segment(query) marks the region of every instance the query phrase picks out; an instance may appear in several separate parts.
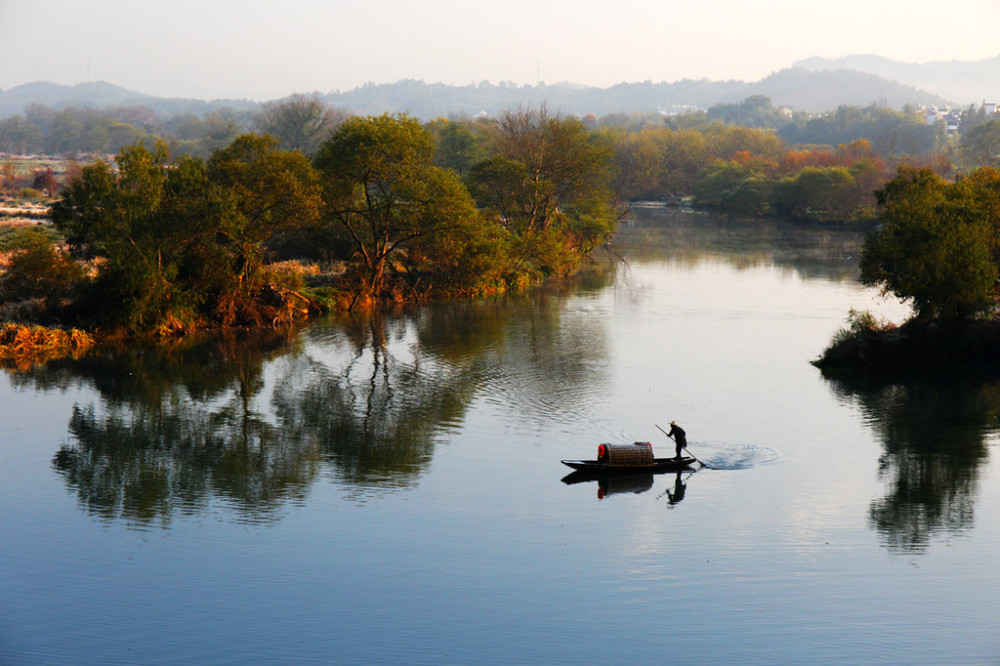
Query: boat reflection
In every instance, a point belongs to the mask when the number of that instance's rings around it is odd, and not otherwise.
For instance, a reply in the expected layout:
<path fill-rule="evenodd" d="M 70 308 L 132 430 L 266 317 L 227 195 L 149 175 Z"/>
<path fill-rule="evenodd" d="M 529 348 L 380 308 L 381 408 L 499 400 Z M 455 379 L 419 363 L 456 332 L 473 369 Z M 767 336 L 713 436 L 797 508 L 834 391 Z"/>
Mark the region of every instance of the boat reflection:
<path fill-rule="evenodd" d="M 649 471 L 607 474 L 585 471 L 575 471 L 562 478 L 563 484 L 572 485 L 594 481 L 597 481 L 597 499 L 602 500 L 613 495 L 624 494 L 641 494 L 653 488 L 656 476 L 665 476 L 671 472 L 666 473 Z M 688 479 L 698 470 L 676 470 L 673 483 L 656 498 L 667 497 L 669 508 L 674 507 L 685 498 Z"/>

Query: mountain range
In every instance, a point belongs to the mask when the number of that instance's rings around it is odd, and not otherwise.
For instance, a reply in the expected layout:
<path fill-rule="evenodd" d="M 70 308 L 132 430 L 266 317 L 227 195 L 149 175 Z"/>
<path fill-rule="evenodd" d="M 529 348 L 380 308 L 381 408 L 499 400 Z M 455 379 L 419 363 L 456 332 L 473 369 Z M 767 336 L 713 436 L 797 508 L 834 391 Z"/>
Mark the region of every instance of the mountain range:
<path fill-rule="evenodd" d="M 567 114 L 601 116 L 614 113 L 671 112 L 687 108 L 707 109 L 717 104 L 736 103 L 752 95 L 766 95 L 775 106 L 810 112 L 828 111 L 842 105 L 865 106 L 876 104 L 896 109 L 908 105 L 964 106 L 990 100 L 994 94 L 1000 95 L 1000 56 L 976 62 L 936 62 L 914 65 L 872 55 L 858 55 L 835 59 L 809 58 L 755 82 L 695 80 L 664 82 L 621 83 L 604 89 L 567 83 L 526 85 L 480 83 L 465 87 L 409 80 L 388 84 L 368 84 L 345 92 L 313 93 L 328 104 L 359 114 L 406 112 L 425 120 L 440 116 L 487 113 L 493 115 L 516 106 L 545 104 L 551 109 Z M 37 81 L 0 92 L 0 118 L 22 113 L 30 104 L 42 104 L 56 109 L 68 106 L 95 107 L 146 106 L 162 116 L 184 113 L 204 114 L 223 108 L 250 113 L 260 105 L 247 99 L 200 100 L 158 97 L 132 91 L 103 81 L 69 86 Z"/>
<path fill-rule="evenodd" d="M 874 55 L 852 55 L 840 58 L 832 59 L 814 57 L 796 62 L 793 67 L 815 72 L 834 70 L 851 70 L 869 73 L 913 87 L 934 92 L 961 105 L 978 104 L 985 102 L 996 102 L 1000 96 L 1000 56 L 972 62 L 962 61 L 938 61 L 919 64 L 905 63 Z"/>

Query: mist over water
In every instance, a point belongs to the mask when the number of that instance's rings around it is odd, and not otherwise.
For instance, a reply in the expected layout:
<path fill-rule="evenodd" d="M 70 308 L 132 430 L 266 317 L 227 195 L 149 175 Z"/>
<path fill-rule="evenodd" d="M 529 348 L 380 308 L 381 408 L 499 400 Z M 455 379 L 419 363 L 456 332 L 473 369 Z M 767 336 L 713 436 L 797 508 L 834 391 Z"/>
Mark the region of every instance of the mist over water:
<path fill-rule="evenodd" d="M 859 235 L 755 221 L 745 223 L 659 207 L 637 209 L 615 243 L 615 257 L 581 285 L 498 301 L 439 304 L 380 316 L 332 317 L 294 333 L 231 336 L 164 349 L 135 348 L 0 376 L 4 413 L 0 443 L 0 663 L 646 663 L 668 659 L 691 663 L 984 663 L 998 660 L 995 552 L 1000 534 L 994 464 L 1000 396 L 997 385 L 894 386 L 861 390 L 828 382 L 811 365 L 852 308 L 873 310 L 900 321 L 907 309 L 879 299 L 855 283 Z M 569 482 L 560 458 L 593 458 L 600 442 L 651 441 L 657 456 L 673 455 L 673 445 L 657 428 L 674 420 L 687 429 L 690 451 L 709 466 L 698 471 Z"/>

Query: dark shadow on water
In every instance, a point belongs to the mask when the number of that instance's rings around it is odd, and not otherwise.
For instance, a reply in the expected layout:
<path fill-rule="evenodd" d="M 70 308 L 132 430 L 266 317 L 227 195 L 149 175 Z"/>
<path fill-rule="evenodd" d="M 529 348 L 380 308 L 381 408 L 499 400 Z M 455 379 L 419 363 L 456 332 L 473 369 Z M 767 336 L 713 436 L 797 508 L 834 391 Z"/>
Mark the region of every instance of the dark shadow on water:
<path fill-rule="evenodd" d="M 843 399 L 859 406 L 866 421 L 881 441 L 883 452 L 879 460 L 878 474 L 885 484 L 887 494 L 872 501 L 869 510 L 869 524 L 878 534 L 883 545 L 892 551 L 922 553 L 934 540 L 945 540 L 965 533 L 973 527 L 975 497 L 977 493 L 981 466 L 988 460 L 987 436 L 996 432 L 1000 418 L 1000 382 L 982 383 L 955 381 L 864 388 L 833 382 L 832 386 Z"/>
<path fill-rule="evenodd" d="M 576 471 L 562 478 L 563 483 L 569 485 L 592 482 L 597 484 L 596 496 L 598 500 L 603 500 L 615 495 L 628 494 L 635 495 L 644 493 L 652 489 L 656 481 L 670 480 L 667 489 L 655 498 L 667 497 L 667 504 L 672 508 L 681 502 L 686 496 L 688 479 L 698 471 L 696 468 L 659 473 L 649 472 L 621 473 L 605 475 Z"/>

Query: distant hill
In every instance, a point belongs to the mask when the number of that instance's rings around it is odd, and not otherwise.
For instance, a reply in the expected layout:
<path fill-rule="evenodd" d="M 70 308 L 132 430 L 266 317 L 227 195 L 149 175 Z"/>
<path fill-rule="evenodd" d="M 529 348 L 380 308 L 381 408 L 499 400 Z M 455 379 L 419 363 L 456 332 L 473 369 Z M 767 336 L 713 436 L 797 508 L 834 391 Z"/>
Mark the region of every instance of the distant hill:
<path fill-rule="evenodd" d="M 808 71 L 804 69 L 785 69 L 755 83 L 736 81 L 683 80 L 672 83 L 623 83 L 604 89 L 566 84 L 527 86 L 511 86 L 484 84 L 462 87 L 411 81 L 377 85 L 371 84 L 343 93 L 331 93 L 323 98 L 327 103 L 363 114 L 404 111 L 425 119 L 456 113 L 472 115 L 483 112 L 493 115 L 515 106 L 544 103 L 556 111 L 578 115 L 670 111 L 683 107 L 708 108 L 716 104 L 739 102 L 751 95 L 766 95 L 777 106 L 812 112 L 832 110 L 842 105 L 867 106 L 877 104 L 899 109 L 906 105 L 947 105 L 947 98 L 874 75 L 855 71 Z"/>
<path fill-rule="evenodd" d="M 826 71 L 811 71 L 801 68 L 793 68 L 779 71 L 751 86 L 752 93 L 769 97 L 775 106 L 814 112 L 831 110 L 843 105 L 864 106 L 875 104 L 901 110 L 906 104 L 943 106 L 952 104 L 948 98 L 873 74 L 842 69 Z"/>
<path fill-rule="evenodd" d="M 565 83 L 530 86 L 483 83 L 465 87 L 409 80 L 388 84 L 368 84 L 346 92 L 331 92 L 321 97 L 326 103 L 359 114 L 406 112 L 424 120 L 456 114 L 476 115 L 482 112 L 493 115 L 518 106 L 546 104 L 551 110 L 581 116 L 590 115 L 669 112 L 691 107 L 705 109 L 717 104 L 739 102 L 751 95 L 766 95 L 774 105 L 810 112 L 830 111 L 842 105 L 868 106 L 874 103 L 898 109 L 907 104 L 947 104 L 947 98 L 871 73 L 841 69 L 829 70 L 816 66 L 781 70 L 758 82 L 694 80 L 683 80 L 671 83 L 660 82 L 622 83 L 605 89 Z M 260 105 L 248 100 L 202 100 L 153 97 L 102 82 L 65 86 L 41 82 L 25 84 L 0 93 L 0 118 L 22 113 L 32 102 L 58 109 L 71 105 L 89 107 L 146 106 L 165 118 L 181 112 L 204 114 L 222 108 L 251 112 Z"/>
<path fill-rule="evenodd" d="M 102 81 L 68 86 L 45 82 L 28 83 L 0 92 L 0 118 L 19 114 L 32 104 L 39 104 L 58 109 L 70 106 L 97 108 L 132 106 L 146 106 L 164 117 L 185 112 L 204 114 L 219 108 L 232 108 L 238 110 L 247 110 L 257 107 L 254 102 L 247 100 L 222 100 L 206 101 L 193 99 L 163 98 L 142 94 Z"/>
<path fill-rule="evenodd" d="M 692 106 L 706 108 L 724 98 L 736 97 L 742 99 L 740 92 L 747 89 L 747 84 L 740 82 L 682 81 L 675 83 L 623 83 L 604 89 L 566 83 L 523 86 L 484 83 L 467 86 L 457 86 L 408 80 L 390 84 L 369 84 L 350 91 L 332 93 L 324 97 L 325 102 L 362 114 L 405 111 L 424 119 L 455 114 L 475 115 L 481 113 L 496 115 L 513 107 L 544 104 L 553 110 L 566 114 L 603 116 L 612 113 L 650 112 L 667 111 L 676 106 Z"/>
<path fill-rule="evenodd" d="M 1000 102 L 1000 56 L 974 62 L 956 61 L 940 61 L 921 64 L 905 63 L 874 55 L 852 55 L 833 59 L 815 57 L 797 62 L 793 66 L 810 71 L 848 69 L 872 74 L 918 88 L 930 91 L 953 100 L 961 105 L 980 104 L 984 101 Z"/>

